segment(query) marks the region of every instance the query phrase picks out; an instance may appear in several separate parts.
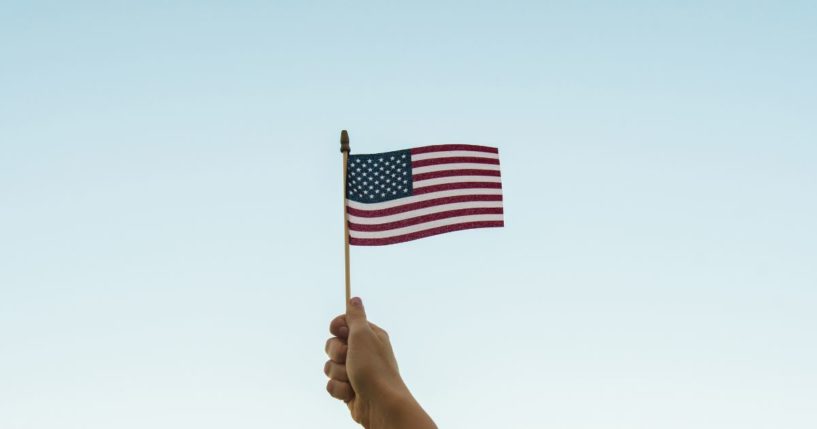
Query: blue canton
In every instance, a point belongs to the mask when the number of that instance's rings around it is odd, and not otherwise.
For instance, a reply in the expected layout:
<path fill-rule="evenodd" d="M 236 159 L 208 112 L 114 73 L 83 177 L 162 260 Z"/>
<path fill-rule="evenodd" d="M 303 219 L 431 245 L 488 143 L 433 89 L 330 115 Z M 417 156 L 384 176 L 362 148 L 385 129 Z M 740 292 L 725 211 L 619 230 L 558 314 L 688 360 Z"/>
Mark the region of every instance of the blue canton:
<path fill-rule="evenodd" d="M 347 197 L 351 200 L 366 203 L 376 203 L 406 197 L 412 195 L 412 171 L 410 150 L 397 151 L 366 155 L 350 155 L 348 160 L 347 173 Z"/>

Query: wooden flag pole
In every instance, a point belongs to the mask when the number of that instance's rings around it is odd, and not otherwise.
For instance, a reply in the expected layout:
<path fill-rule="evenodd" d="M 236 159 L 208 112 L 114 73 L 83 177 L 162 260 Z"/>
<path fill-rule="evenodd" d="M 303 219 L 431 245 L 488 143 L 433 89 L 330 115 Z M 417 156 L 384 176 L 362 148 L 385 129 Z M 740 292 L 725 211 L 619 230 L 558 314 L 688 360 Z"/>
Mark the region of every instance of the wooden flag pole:
<path fill-rule="evenodd" d="M 350 275 L 350 250 L 349 239 L 348 216 L 346 200 L 347 196 L 347 170 L 348 158 L 350 151 L 349 139 L 347 130 L 342 130 L 340 139 L 343 164 L 343 206 L 344 240 L 345 264 L 345 291 L 346 305 L 348 306 L 351 298 Z"/>

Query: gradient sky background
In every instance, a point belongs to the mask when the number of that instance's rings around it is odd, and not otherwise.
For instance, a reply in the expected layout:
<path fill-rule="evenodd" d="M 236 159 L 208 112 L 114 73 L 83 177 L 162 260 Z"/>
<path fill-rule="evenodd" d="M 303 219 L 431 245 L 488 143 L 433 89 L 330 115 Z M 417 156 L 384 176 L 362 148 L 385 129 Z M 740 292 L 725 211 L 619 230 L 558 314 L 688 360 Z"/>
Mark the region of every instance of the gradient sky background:
<path fill-rule="evenodd" d="M 500 147 L 507 223 L 504 229 L 465 231 L 389 247 L 352 249 L 354 294 L 363 296 L 371 320 L 390 330 L 405 379 L 441 428 L 698 428 L 817 428 L 817 3 L 808 1 L 434 2 L 183 1 L 167 2 L 7 1 L 0 3 L 0 427 L 5 429 L 354 428 L 343 405 L 327 396 L 322 372 L 328 321 L 344 309 L 339 130 L 349 129 L 353 153 L 377 152 L 427 144 L 466 143 Z"/>

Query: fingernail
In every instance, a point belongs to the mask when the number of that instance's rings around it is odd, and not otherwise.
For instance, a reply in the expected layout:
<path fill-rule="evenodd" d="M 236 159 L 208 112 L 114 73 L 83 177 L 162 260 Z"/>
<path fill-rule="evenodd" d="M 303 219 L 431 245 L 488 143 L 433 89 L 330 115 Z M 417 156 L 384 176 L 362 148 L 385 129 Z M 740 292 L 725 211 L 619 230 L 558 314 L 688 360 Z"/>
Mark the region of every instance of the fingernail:
<path fill-rule="evenodd" d="M 350 300 L 350 301 L 353 306 L 362 306 L 362 301 L 359 297 L 355 297 Z"/>

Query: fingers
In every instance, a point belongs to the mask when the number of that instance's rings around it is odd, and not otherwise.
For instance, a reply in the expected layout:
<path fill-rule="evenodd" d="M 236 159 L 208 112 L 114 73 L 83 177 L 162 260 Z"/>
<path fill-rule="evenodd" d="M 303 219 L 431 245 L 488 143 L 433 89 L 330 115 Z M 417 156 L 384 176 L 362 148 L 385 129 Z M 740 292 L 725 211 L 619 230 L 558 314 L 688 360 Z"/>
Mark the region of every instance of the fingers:
<path fill-rule="evenodd" d="M 333 337 L 327 340 L 325 348 L 326 353 L 332 361 L 339 363 L 343 363 L 346 361 L 346 357 L 348 349 L 348 347 L 343 341 L 336 337 Z"/>
<path fill-rule="evenodd" d="M 327 384 L 326 388 L 328 392 L 332 397 L 348 402 L 354 398 L 354 392 L 350 384 L 344 363 L 346 359 L 348 348 L 344 341 L 337 337 L 333 337 L 327 340 L 325 350 L 330 359 L 325 365 L 324 372 L 330 379 Z"/>
<path fill-rule="evenodd" d="M 358 296 L 350 300 L 347 306 L 346 315 L 346 321 L 349 328 L 351 330 L 359 329 L 366 326 L 366 313 L 362 301 Z"/>
<path fill-rule="evenodd" d="M 345 365 L 330 360 L 326 362 L 324 369 L 324 373 L 331 379 L 344 382 L 349 382 L 349 381 Z"/>
<path fill-rule="evenodd" d="M 346 314 L 335 317 L 330 324 L 330 333 L 333 335 L 342 339 L 348 339 L 348 328 L 346 320 Z"/>
<path fill-rule="evenodd" d="M 327 384 L 326 388 L 328 392 L 332 397 L 348 402 L 352 400 L 355 395 L 353 389 L 349 383 L 336 380 L 330 379 Z"/>

